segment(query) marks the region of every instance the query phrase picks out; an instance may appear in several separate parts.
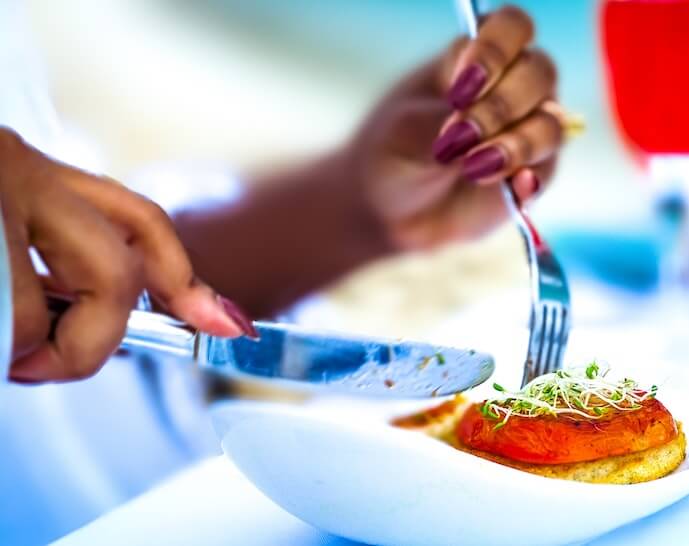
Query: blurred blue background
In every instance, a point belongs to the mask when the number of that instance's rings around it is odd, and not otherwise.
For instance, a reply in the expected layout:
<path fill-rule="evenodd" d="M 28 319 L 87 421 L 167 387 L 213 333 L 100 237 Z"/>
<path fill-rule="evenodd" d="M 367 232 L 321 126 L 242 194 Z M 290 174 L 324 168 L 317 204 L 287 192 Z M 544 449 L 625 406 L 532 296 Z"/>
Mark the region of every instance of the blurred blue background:
<path fill-rule="evenodd" d="M 79 165 L 112 174 L 172 208 L 184 200 L 231 186 L 217 171 L 245 173 L 282 165 L 323 151 L 343 140 L 385 89 L 410 68 L 444 48 L 460 30 L 451 0 L 294 0 L 285 3 L 268 0 L 105 0 L 101 2 L 26 0 L 26 21 L 34 39 L 35 55 L 65 131 L 45 138 L 60 156 Z M 62 535 L 149 488 L 192 461 L 219 451 L 203 411 L 203 387 L 187 366 L 117 360 L 94 379 L 78 384 L 31 389 L 11 387 L 0 395 L 0 425 L 4 443 L 0 463 L 0 544 L 40 544 Z M 538 27 L 537 43 L 554 57 L 560 69 L 562 102 L 587 120 L 588 132 L 565 149 L 554 185 L 535 207 L 535 216 L 571 270 L 623 290 L 648 291 L 656 285 L 662 230 L 653 221 L 650 191 L 615 136 L 602 84 L 595 0 L 529 1 L 516 2 L 531 13 Z M 456 309 L 524 278 L 519 242 L 512 231 L 499 234 L 477 250 L 447 249 L 432 256 L 409 258 L 357 276 L 332 292 L 340 323 L 383 333 L 413 334 L 426 331 Z"/>

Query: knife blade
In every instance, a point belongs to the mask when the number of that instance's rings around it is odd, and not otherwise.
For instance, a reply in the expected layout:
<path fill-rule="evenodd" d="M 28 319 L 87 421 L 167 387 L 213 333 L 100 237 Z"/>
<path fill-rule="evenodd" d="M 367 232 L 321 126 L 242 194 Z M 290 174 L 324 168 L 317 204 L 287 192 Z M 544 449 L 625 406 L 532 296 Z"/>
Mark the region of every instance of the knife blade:
<path fill-rule="evenodd" d="M 258 341 L 247 337 L 221 338 L 197 332 L 188 325 L 164 314 L 136 310 L 131 312 L 121 347 L 134 351 L 161 352 L 196 361 L 204 369 L 232 378 L 265 381 L 293 390 L 308 390 L 382 398 L 422 398 L 454 394 L 481 384 L 493 374 L 495 364 L 492 356 L 478 351 L 405 340 L 393 340 L 306 329 L 297 325 L 262 321 L 253 322 L 260 336 Z M 59 316 L 68 303 L 49 297 L 49 308 Z"/>

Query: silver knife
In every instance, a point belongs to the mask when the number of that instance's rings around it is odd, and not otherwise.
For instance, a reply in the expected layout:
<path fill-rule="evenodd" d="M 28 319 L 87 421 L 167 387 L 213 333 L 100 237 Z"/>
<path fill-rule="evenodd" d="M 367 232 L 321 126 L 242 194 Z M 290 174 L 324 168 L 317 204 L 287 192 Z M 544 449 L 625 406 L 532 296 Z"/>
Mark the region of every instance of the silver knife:
<path fill-rule="evenodd" d="M 411 341 L 398 341 L 310 330 L 289 324 L 255 321 L 254 325 L 260 337 L 257 341 L 248 337 L 220 338 L 198 332 L 186 324 L 163 314 L 136 310 L 131 312 L 126 331 L 121 347 L 129 350 L 161 352 L 193 360 L 205 369 L 228 377 L 259 379 L 294 390 L 316 390 L 349 395 L 361 395 L 378 398 L 422 398 L 454 394 L 481 384 L 490 377 L 494 369 L 494 360 L 490 355 L 472 350 L 439 346 Z M 70 304 L 52 297 L 48 297 L 49 309 L 58 316 Z"/>

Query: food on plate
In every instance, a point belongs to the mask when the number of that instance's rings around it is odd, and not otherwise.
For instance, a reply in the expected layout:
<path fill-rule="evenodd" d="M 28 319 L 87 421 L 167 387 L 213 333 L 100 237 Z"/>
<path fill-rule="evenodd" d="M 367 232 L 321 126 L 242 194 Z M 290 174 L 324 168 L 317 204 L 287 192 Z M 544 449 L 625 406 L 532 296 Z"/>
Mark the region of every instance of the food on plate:
<path fill-rule="evenodd" d="M 436 407 L 393 421 L 394 426 L 422 431 L 468 453 L 514 468 L 548 477 L 596 483 L 627 484 L 653 480 L 665 476 L 677 468 L 685 458 L 686 439 L 680 425 L 656 397 L 657 386 L 643 389 L 634 381 L 626 378 L 618 381 L 607 379 L 608 371 L 593 363 L 585 368 L 562 370 L 539 377 L 517 392 L 508 392 L 501 385 L 493 384 L 500 396 L 478 403 L 472 403 L 463 396 L 459 396 Z"/>

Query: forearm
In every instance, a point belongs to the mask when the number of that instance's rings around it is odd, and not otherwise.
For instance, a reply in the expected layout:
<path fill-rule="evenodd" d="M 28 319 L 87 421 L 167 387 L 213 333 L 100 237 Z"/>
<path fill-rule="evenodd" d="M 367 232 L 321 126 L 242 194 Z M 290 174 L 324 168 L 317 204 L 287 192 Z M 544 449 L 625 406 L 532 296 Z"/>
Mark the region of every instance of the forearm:
<path fill-rule="evenodd" d="M 215 206 L 211 209 L 183 211 L 174 218 L 178 231 L 189 252 L 197 274 L 221 293 L 238 302 L 253 316 L 268 316 L 288 306 L 310 292 L 322 287 L 355 268 L 393 251 L 386 241 L 383 229 L 364 200 L 363 193 L 347 173 L 351 171 L 343 155 L 332 155 L 315 163 L 263 181 L 236 203 Z"/>

